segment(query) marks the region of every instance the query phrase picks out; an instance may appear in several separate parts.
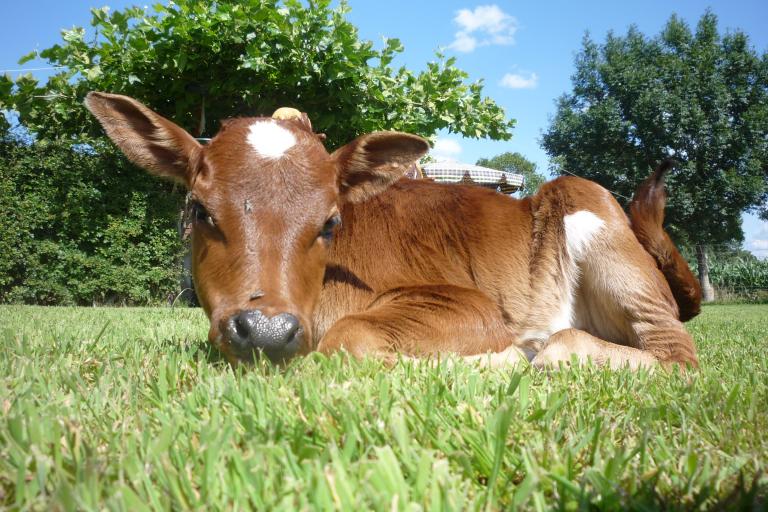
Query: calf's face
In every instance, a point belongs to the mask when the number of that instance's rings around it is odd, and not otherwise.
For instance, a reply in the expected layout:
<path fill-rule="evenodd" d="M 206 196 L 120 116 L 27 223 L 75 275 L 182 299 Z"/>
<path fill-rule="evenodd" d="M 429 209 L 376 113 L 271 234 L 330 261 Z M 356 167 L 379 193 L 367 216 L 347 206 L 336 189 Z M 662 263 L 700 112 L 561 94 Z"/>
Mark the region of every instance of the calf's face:
<path fill-rule="evenodd" d="M 129 97 L 93 92 L 85 101 L 111 138 L 133 162 L 153 173 L 183 183 L 190 192 L 193 274 L 199 299 L 210 321 L 209 341 L 219 347 L 231 362 L 248 361 L 262 353 L 277 362 L 312 350 L 312 316 L 322 286 L 329 247 L 341 225 L 339 210 L 344 202 L 360 202 L 382 191 L 401 176 L 408 165 L 425 153 L 429 146 L 420 137 L 394 132 L 380 132 L 364 135 L 329 155 L 305 115 L 289 114 L 287 118 L 243 118 L 228 121 L 210 144 L 203 146 L 181 128 Z"/>

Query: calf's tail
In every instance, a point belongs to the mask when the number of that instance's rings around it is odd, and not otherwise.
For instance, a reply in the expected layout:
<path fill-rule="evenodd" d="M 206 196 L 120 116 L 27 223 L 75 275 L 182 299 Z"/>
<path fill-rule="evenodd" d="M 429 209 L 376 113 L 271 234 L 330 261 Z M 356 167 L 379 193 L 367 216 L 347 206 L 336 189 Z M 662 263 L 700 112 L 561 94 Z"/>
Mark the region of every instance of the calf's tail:
<path fill-rule="evenodd" d="M 698 281 L 666 232 L 663 227 L 666 193 L 664 183 L 664 176 L 673 165 L 673 161 L 667 160 L 660 164 L 652 174 L 638 188 L 629 206 L 628 213 L 633 231 L 643 247 L 653 257 L 668 283 L 678 305 L 680 321 L 688 321 L 700 313 L 701 289 Z"/>

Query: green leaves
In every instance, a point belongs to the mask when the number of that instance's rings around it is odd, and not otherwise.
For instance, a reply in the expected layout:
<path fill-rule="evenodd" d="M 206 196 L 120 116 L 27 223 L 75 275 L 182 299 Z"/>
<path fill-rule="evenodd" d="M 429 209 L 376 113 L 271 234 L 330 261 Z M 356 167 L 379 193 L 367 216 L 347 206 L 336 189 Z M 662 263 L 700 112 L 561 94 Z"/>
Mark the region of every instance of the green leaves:
<path fill-rule="evenodd" d="M 0 234 L 0 303 L 11 302 L 46 304 L 89 304 L 109 302 L 143 304 L 164 301 L 169 293 L 178 290 L 181 271 L 178 267 L 182 249 L 174 226 L 182 200 L 181 194 L 173 194 L 171 185 L 157 181 L 130 165 L 108 146 L 80 147 L 64 142 L 42 140 L 32 143 L 13 140 L 0 141 L 0 216 L 5 220 Z M 59 103 L 54 102 L 49 115 L 66 115 Z"/>
<path fill-rule="evenodd" d="M 37 58 L 38 54 L 37 50 L 34 50 L 24 55 L 18 60 L 18 65 L 22 65 L 28 62 Z"/>
<path fill-rule="evenodd" d="M 496 103 L 482 96 L 482 86 L 466 83 L 466 74 L 441 57 L 421 73 L 390 67 L 394 58 L 405 50 L 399 39 L 385 39 L 383 49 L 374 49 L 372 42 L 359 39 L 357 29 L 344 18 L 349 8 L 343 3 L 334 8 L 329 0 L 305 3 L 265 0 L 260 2 L 181 0 L 166 5 L 158 4 L 148 11 L 137 7 L 111 12 L 105 8 L 91 10 L 96 37 L 86 42 L 82 27 L 62 32 L 63 42 L 39 53 L 52 66 L 62 66 L 66 69 L 45 84 L 24 88 L 18 83 L 7 104 L 19 112 L 21 123 L 42 138 L 58 138 L 101 133 L 91 118 L 83 114 L 82 99 L 88 90 L 104 90 L 133 96 L 192 131 L 196 129 L 203 101 L 210 121 L 203 135 L 213 135 L 222 119 L 238 116 L 267 115 L 280 106 L 292 106 L 307 112 L 317 130 L 326 133 L 330 149 L 366 132 L 383 129 L 396 129 L 429 136 L 444 128 L 469 136 L 509 139 L 513 123 Z M 46 113 L 53 103 L 70 115 L 51 118 Z M 40 97 L 53 95 L 55 99 L 46 101 Z"/>

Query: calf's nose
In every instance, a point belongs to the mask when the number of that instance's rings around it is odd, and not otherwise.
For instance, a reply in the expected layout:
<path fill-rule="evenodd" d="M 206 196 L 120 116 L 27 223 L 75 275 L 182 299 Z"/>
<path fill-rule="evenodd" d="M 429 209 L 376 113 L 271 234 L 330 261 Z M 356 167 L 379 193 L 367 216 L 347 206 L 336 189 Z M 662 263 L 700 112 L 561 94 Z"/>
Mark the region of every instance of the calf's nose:
<path fill-rule="evenodd" d="M 244 356 L 249 356 L 255 351 L 263 352 L 275 363 L 289 358 L 295 354 L 299 347 L 301 334 L 300 324 L 297 318 L 289 313 L 282 313 L 271 317 L 267 316 L 260 310 L 246 310 L 233 315 L 227 322 L 227 333 L 233 347 Z"/>

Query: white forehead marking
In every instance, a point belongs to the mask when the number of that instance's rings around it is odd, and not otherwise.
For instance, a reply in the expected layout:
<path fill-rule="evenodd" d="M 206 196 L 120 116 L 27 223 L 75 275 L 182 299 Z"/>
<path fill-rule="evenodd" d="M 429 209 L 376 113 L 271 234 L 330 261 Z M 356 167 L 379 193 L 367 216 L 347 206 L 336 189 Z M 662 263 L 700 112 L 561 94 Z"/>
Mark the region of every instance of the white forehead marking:
<path fill-rule="evenodd" d="M 578 259 L 586 252 L 595 236 L 603 229 L 605 222 L 593 213 L 585 210 L 581 210 L 564 217 L 566 240 L 566 245 L 571 256 Z"/>
<path fill-rule="evenodd" d="M 272 120 L 259 120 L 251 124 L 247 138 L 247 142 L 262 156 L 276 159 L 282 157 L 286 151 L 296 144 L 296 140 L 293 134 L 288 130 Z"/>

